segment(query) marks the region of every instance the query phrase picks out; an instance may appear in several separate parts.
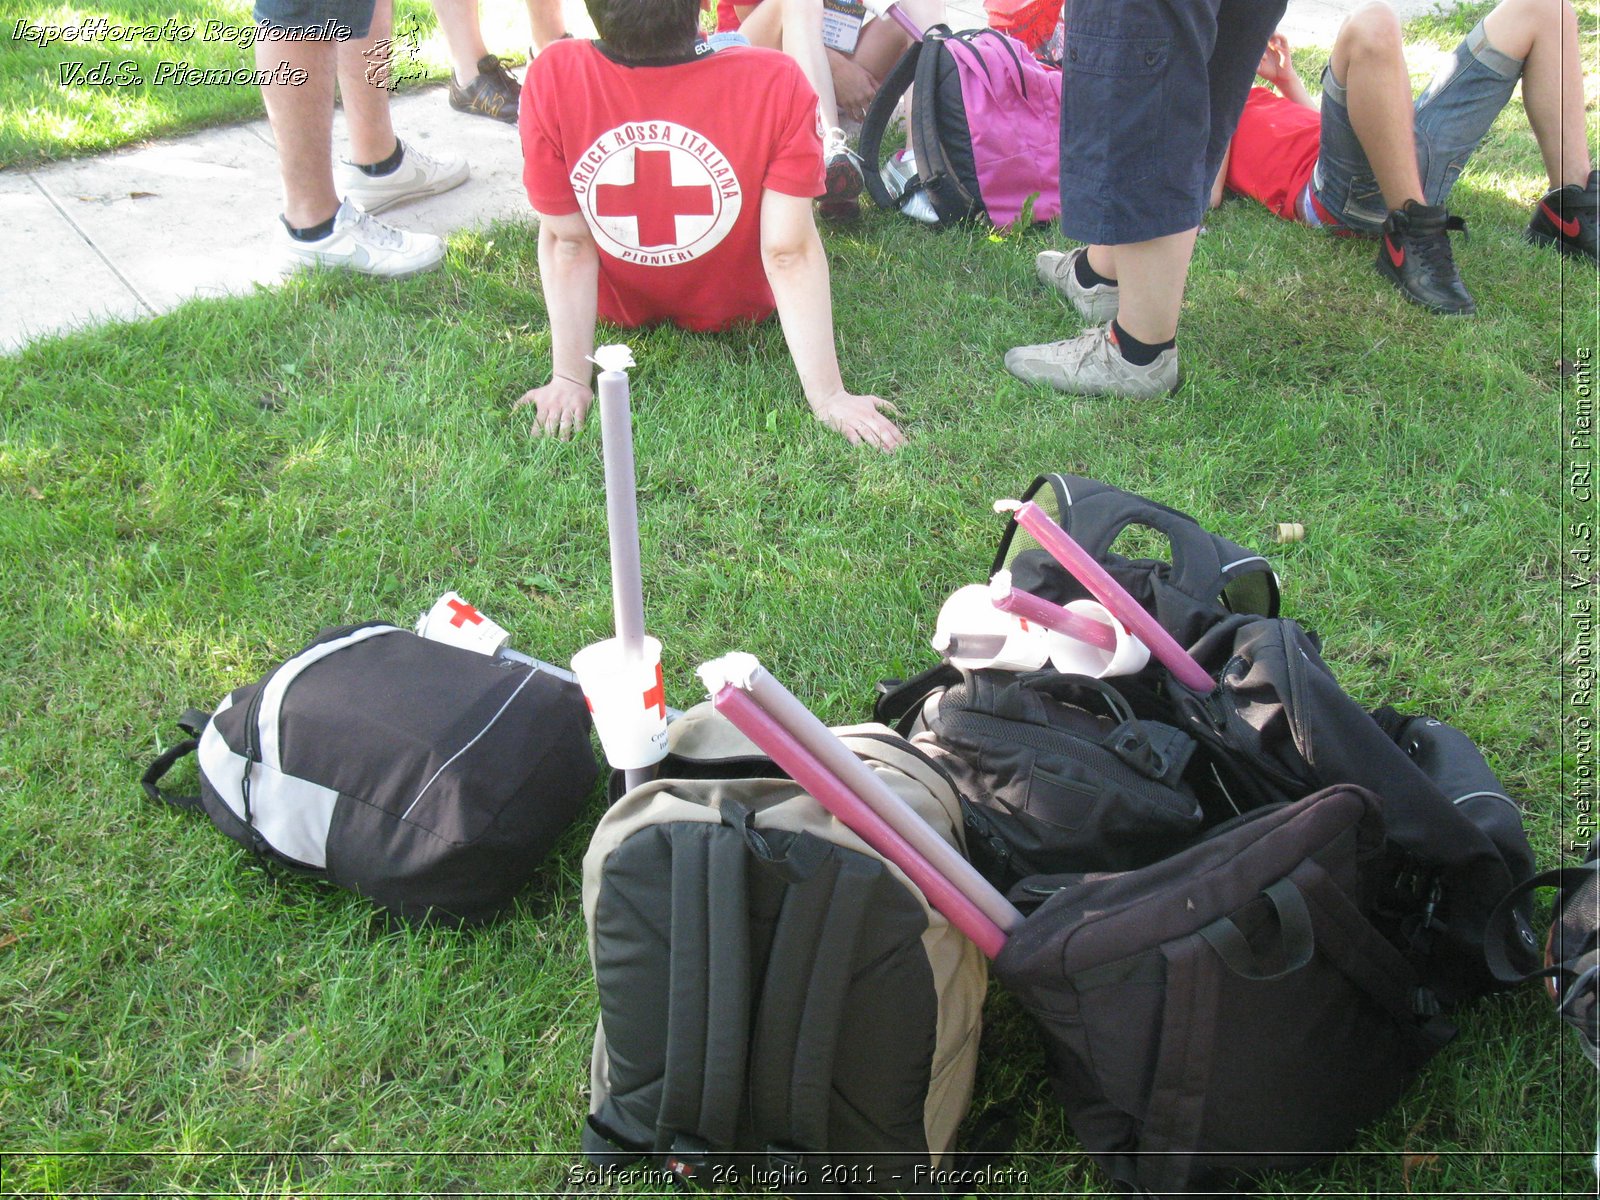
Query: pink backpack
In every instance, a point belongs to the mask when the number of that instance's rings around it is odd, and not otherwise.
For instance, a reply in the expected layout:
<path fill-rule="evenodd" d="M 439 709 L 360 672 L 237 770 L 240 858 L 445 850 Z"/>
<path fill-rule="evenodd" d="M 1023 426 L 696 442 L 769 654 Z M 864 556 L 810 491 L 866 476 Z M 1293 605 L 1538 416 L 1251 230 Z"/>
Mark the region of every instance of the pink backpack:
<path fill-rule="evenodd" d="M 940 228 L 981 216 L 998 226 L 1009 226 L 1026 212 L 1037 223 L 1059 216 L 1059 127 L 1061 74 L 1040 64 L 1022 43 L 993 29 L 954 32 L 936 25 L 908 49 L 882 85 L 866 115 L 860 139 L 867 190 L 879 207 L 906 209 L 919 194 L 927 196 Z M 914 84 L 908 136 L 917 171 L 896 196 L 879 176 L 883 138 L 900 97 Z"/>

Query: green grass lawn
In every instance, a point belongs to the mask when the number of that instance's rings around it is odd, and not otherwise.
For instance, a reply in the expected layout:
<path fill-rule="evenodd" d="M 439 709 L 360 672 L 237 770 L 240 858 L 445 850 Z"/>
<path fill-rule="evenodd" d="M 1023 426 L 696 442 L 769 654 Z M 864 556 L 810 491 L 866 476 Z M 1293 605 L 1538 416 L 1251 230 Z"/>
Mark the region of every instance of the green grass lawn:
<path fill-rule="evenodd" d="M 406 624 L 452 587 L 511 629 L 514 646 L 557 662 L 610 631 L 611 609 L 598 427 L 567 444 L 532 439 L 511 401 L 547 375 L 548 337 L 529 225 L 454 237 L 446 269 L 402 284 L 319 274 L 246 298 L 195 303 L 158 319 L 40 342 L 0 364 L 0 1193 L 292 1196 L 611 1191 L 572 1183 L 596 1005 L 584 952 L 577 869 L 600 795 L 508 919 L 479 933 L 387 929 L 354 897 L 266 873 L 204 822 L 145 802 L 136 781 L 187 705 L 211 706 L 331 624 L 379 617 Z M 1320 238 L 1235 200 L 1215 214 L 1196 254 L 1181 337 L 1187 384 L 1170 402 L 1074 401 L 1019 386 L 998 368 L 1003 350 L 1077 328 L 1068 308 L 1034 284 L 1032 261 L 1052 232 L 935 234 L 882 215 L 829 239 L 845 379 L 898 403 L 913 443 L 894 458 L 850 449 L 807 416 L 776 325 L 711 338 L 662 329 L 630 333 L 648 626 L 664 640 L 669 704 L 701 699 L 691 668 L 729 649 L 751 650 L 830 723 L 862 719 L 876 679 L 930 666 L 933 614 L 951 589 L 984 578 L 1001 525 L 988 506 L 1046 469 L 1087 473 L 1181 508 L 1277 563 L 1288 613 L 1321 632 L 1328 660 L 1358 700 L 1432 712 L 1473 734 L 1525 810 L 1541 866 L 1555 865 L 1575 827 L 1564 793 L 1579 766 L 1562 726 L 1562 525 L 1595 518 L 1567 498 L 1564 369 L 1597 344 L 1596 275 L 1518 240 L 1542 184 L 1533 144 L 1514 105 L 1453 195 L 1474 234 L 1456 253 L 1480 315 L 1452 322 L 1411 308 L 1373 272 L 1371 244 Z M 1264 1186 L 1268 1195 L 1591 1194 L 1596 1076 L 1533 988 L 1478 1003 L 1405 1099 L 1337 1163 Z M 1041 1053 L 1024 1014 L 994 989 L 968 1139 L 995 1113 L 1008 1119 L 1029 1192 L 1105 1193 L 1044 1085 Z M 1304 523 L 1306 541 L 1272 548 L 1264 532 L 1278 520 Z M 1449 43 L 1458 19 L 1424 31 Z"/>

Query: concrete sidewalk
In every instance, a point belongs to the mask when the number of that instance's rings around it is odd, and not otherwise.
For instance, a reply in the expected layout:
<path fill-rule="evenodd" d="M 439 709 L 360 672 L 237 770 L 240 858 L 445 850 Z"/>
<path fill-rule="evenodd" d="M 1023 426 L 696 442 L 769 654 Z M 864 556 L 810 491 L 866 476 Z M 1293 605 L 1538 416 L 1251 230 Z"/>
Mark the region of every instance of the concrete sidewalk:
<path fill-rule="evenodd" d="M 11 232 L 12 259 L 0 288 L 0 353 L 14 349 L 37 337 L 116 319 L 141 319 L 170 309 L 191 298 L 243 292 L 280 278 L 275 251 L 281 192 L 271 131 L 264 119 L 33 170 L 0 172 L 0 220 Z M 473 170 L 469 183 L 447 194 L 388 211 L 382 218 L 404 228 L 443 233 L 478 227 L 500 218 L 526 219 L 530 213 L 520 182 L 521 156 L 514 127 L 456 113 L 448 107 L 442 87 L 399 95 L 393 102 L 394 124 L 401 137 L 436 155 L 466 156 Z M 1340 22 L 1362 0 L 1291 0 L 1283 26 L 1293 41 L 1329 45 Z M 984 25 L 982 0 L 949 0 L 949 24 L 958 28 Z M 566 0 L 569 28 L 580 37 L 593 33 L 581 0 Z M 1435 0 L 1391 0 L 1404 18 L 1435 8 Z M 341 116 L 336 118 L 335 153 L 343 136 Z"/>

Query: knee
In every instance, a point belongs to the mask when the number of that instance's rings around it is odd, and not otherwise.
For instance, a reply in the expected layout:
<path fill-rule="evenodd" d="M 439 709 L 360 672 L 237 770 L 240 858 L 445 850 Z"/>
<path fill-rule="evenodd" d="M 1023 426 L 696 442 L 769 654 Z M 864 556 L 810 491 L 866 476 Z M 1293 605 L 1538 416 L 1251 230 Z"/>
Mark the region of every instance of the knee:
<path fill-rule="evenodd" d="M 1337 37 L 1349 55 L 1369 59 L 1403 56 L 1401 25 L 1394 11 L 1385 3 L 1375 2 L 1364 5 L 1352 13 Z"/>

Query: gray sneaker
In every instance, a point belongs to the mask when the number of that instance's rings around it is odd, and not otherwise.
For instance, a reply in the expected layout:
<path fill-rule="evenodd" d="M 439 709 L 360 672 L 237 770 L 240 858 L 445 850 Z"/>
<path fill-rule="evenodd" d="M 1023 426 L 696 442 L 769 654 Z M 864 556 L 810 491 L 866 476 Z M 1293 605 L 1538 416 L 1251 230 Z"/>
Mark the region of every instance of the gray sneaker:
<path fill-rule="evenodd" d="M 1117 316 L 1119 305 L 1119 287 L 1115 284 L 1101 284 L 1085 287 L 1077 280 L 1075 269 L 1078 259 L 1087 253 L 1087 247 L 1081 247 L 1068 253 L 1047 250 L 1036 257 L 1036 269 L 1039 279 L 1069 300 L 1086 321 L 1096 325 L 1107 324 Z"/>
<path fill-rule="evenodd" d="M 411 144 L 405 142 L 402 161 L 394 171 L 384 176 L 369 176 L 347 160 L 339 164 L 336 183 L 342 195 L 371 215 L 399 204 L 448 191 L 466 182 L 470 174 L 467 162 L 461 159 L 435 159 Z"/>
<path fill-rule="evenodd" d="M 1004 359 L 1007 372 L 1026 383 L 1047 385 L 1061 392 L 1082 395 L 1114 395 L 1135 398 L 1152 398 L 1175 392 L 1179 384 L 1177 349 L 1165 350 L 1147 367 L 1128 363 L 1112 340 L 1109 322 L 1072 339 L 1053 343 L 1019 347 L 1008 351 Z"/>
<path fill-rule="evenodd" d="M 332 231 L 323 238 L 311 242 L 297 240 L 285 232 L 280 243 L 289 267 L 308 265 L 348 269 L 358 273 L 400 279 L 433 269 L 445 258 L 444 240 L 435 235 L 399 230 L 373 217 L 351 204 L 347 198 L 337 211 Z"/>

